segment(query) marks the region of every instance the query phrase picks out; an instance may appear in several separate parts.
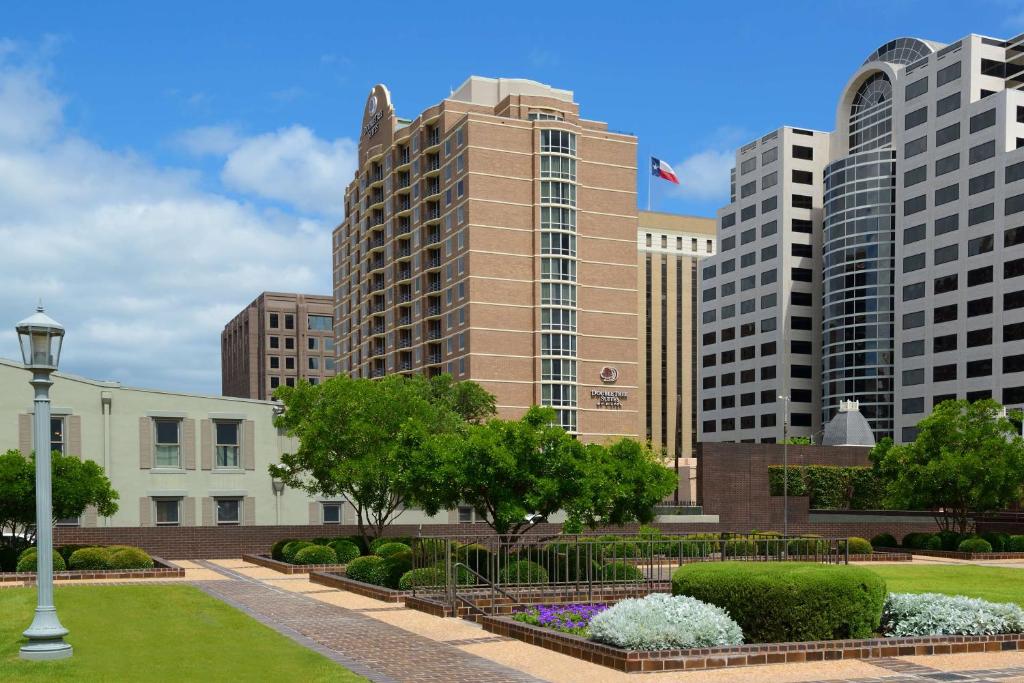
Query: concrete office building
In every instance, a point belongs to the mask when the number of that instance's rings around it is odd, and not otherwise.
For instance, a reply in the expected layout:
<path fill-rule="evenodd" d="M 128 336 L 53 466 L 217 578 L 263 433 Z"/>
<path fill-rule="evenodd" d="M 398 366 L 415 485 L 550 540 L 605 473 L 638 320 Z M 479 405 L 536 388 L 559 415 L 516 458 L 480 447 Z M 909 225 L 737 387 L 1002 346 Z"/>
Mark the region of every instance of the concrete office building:
<path fill-rule="evenodd" d="M 335 355 L 333 329 L 333 301 L 330 296 L 269 292 L 264 292 L 227 324 L 221 335 L 222 393 L 226 396 L 268 400 L 278 385 L 293 386 L 299 378 L 315 384 L 335 375 Z"/>
<path fill-rule="evenodd" d="M 713 219 L 640 211 L 637 234 L 638 296 L 639 386 L 644 387 L 642 421 L 638 429 L 657 451 L 664 453 L 667 461 L 678 467 L 682 482 L 689 480 L 692 486 L 681 485 L 680 498 L 691 501 L 696 499 L 696 464 L 693 459 L 696 440 L 696 384 L 699 374 L 697 349 L 699 274 L 701 260 L 714 253 L 715 223 Z"/>
<path fill-rule="evenodd" d="M 398 372 L 450 373 L 457 379 L 473 379 L 496 395 L 500 416 L 515 417 L 535 403 L 556 407 L 563 427 L 589 441 L 637 433 L 641 403 L 637 400 L 636 137 L 610 131 L 606 124 L 582 119 L 571 92 L 526 80 L 471 77 L 447 98 L 411 119 L 397 117 L 386 86 L 374 86 L 365 103 L 357 174 L 345 192 L 345 218 L 333 234 L 335 318 L 339 371 L 363 378 Z"/>
<path fill-rule="evenodd" d="M 838 102 L 835 132 L 805 135 L 820 144 L 799 143 L 796 129 L 783 129 L 744 146 L 737 155 L 739 197 L 719 213 L 720 254 L 705 268 L 702 433 L 706 440 L 778 439 L 782 407 L 756 429 L 745 409 L 753 405 L 744 382 L 722 388 L 722 380 L 749 369 L 733 365 L 732 347 L 750 348 L 741 330 L 770 318 L 759 309 L 748 321 L 730 317 L 735 300 L 787 303 L 775 318 L 779 326 L 776 392 L 792 397 L 793 434 L 818 436 L 819 425 L 831 419 L 844 401 L 857 401 L 876 438 L 913 439 L 916 423 L 943 399 L 993 397 L 1009 405 L 1024 404 L 1024 347 L 1024 279 L 1023 231 L 1013 221 L 1024 209 L 1024 155 L 1024 96 L 1021 92 L 1022 36 L 1008 41 L 970 35 L 950 45 L 909 38 L 893 40 L 874 51 L 848 81 Z M 800 264 L 782 264 L 780 280 L 790 273 L 806 284 L 763 282 L 763 249 L 787 242 L 806 244 Z M 796 193 L 810 215 L 792 215 L 775 224 L 763 204 L 766 187 L 785 180 L 804 187 L 779 194 L 778 207 L 796 209 Z M 793 323 L 809 293 L 810 329 Z M 772 163 L 791 161 L 791 167 L 773 175 Z M 758 357 L 759 372 L 771 364 Z M 795 256 L 796 252 L 780 248 L 780 255 Z"/>

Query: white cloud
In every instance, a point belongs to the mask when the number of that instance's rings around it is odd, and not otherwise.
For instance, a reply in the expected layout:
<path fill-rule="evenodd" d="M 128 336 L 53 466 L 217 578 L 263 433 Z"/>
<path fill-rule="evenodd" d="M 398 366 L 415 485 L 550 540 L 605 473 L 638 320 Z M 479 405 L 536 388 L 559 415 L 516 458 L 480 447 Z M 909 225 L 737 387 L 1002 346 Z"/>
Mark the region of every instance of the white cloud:
<path fill-rule="evenodd" d="M 344 189 L 353 176 L 357 162 L 357 148 L 354 142 L 345 138 L 329 141 L 318 138 L 307 128 L 297 125 L 246 139 L 228 155 L 221 177 L 226 186 L 239 191 L 289 203 L 302 210 L 319 213 L 340 220 L 343 209 Z"/>
<path fill-rule="evenodd" d="M 20 49 L 0 40 L 0 240 L 0 357 L 18 357 L 12 326 L 31 311 L 40 296 L 50 313 L 68 328 L 62 367 L 69 372 L 156 388 L 220 393 L 219 333 L 225 323 L 263 290 L 330 293 L 330 223 L 302 212 L 271 209 L 201 189 L 201 175 L 196 169 L 163 167 L 135 154 L 113 151 L 69 133 L 61 118 L 62 96 L 47 85 L 46 69 L 16 61 Z M 233 140 L 226 129 L 210 129 L 191 138 L 197 152 L 229 154 L 225 175 L 238 187 L 319 211 L 330 206 L 331 191 L 341 198 L 345 184 L 334 168 L 346 153 L 343 143 L 318 140 L 309 130 L 296 127 L 258 138 Z"/>
<path fill-rule="evenodd" d="M 681 183 L 675 193 L 685 198 L 704 201 L 717 200 L 727 203 L 729 196 L 730 170 L 735 162 L 735 153 L 730 151 L 712 149 L 702 151 L 690 156 L 673 166 Z"/>
<path fill-rule="evenodd" d="M 243 140 L 233 127 L 225 125 L 213 125 L 194 128 L 183 132 L 175 140 L 176 144 L 191 154 L 198 156 L 210 155 L 223 156 L 239 146 Z"/>

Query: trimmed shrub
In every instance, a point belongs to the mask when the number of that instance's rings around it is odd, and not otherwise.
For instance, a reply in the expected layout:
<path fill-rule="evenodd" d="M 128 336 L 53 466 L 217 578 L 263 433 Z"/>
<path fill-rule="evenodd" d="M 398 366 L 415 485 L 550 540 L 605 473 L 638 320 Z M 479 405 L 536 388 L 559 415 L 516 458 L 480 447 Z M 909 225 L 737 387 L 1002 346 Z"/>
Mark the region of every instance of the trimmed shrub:
<path fill-rule="evenodd" d="M 155 564 L 151 556 L 141 549 L 132 547 L 125 547 L 110 553 L 108 563 L 109 569 L 148 569 L 153 568 Z"/>
<path fill-rule="evenodd" d="M 294 555 L 293 563 L 301 565 L 326 564 L 335 564 L 339 561 L 334 550 L 329 546 L 313 544 L 302 548 Z"/>
<path fill-rule="evenodd" d="M 1008 534 L 1001 532 L 987 532 L 980 534 L 980 537 L 988 542 L 992 548 L 992 552 L 1004 552 L 1009 544 L 1010 538 Z"/>
<path fill-rule="evenodd" d="M 339 537 L 332 540 L 339 541 L 343 540 L 351 542 L 359 548 L 361 555 L 369 554 L 369 549 L 365 540 L 359 535 L 351 535 L 353 536 Z"/>
<path fill-rule="evenodd" d="M 402 575 L 398 583 L 398 589 L 403 590 L 412 590 L 416 588 L 422 588 L 429 587 L 434 588 L 446 586 L 446 574 L 443 565 L 410 570 Z M 456 577 L 459 585 L 470 585 L 474 584 L 474 578 L 461 567 Z"/>
<path fill-rule="evenodd" d="M 807 536 L 791 540 L 788 545 L 788 552 L 791 555 L 804 556 L 809 556 L 827 554 L 830 550 L 830 545 L 828 541 L 813 535 L 807 535 Z"/>
<path fill-rule="evenodd" d="M 549 579 L 549 574 L 545 568 L 534 562 L 526 560 L 520 560 L 509 563 L 501 569 L 498 576 L 499 582 L 504 584 L 515 583 L 531 584 L 542 583 L 547 583 Z"/>
<path fill-rule="evenodd" d="M 97 570 L 109 568 L 109 562 L 111 554 L 106 548 L 96 547 L 86 547 L 76 551 L 71 555 L 69 564 L 71 569 L 80 570 Z"/>
<path fill-rule="evenodd" d="M 27 553 L 23 552 L 19 558 L 15 570 L 18 572 L 36 572 L 38 565 L 38 557 L 37 553 Z M 52 559 L 53 571 L 64 571 L 67 567 L 64 559 L 60 554 L 55 552 Z M 31 550 L 35 550 L 34 546 Z"/>
<path fill-rule="evenodd" d="M 329 545 L 332 539 L 324 537 L 316 537 L 310 540 L 314 545 L 318 545 L 323 546 Z"/>
<path fill-rule="evenodd" d="M 918 532 L 911 532 L 904 536 L 902 542 L 902 547 L 909 549 L 923 549 L 928 539 L 935 534 Z"/>
<path fill-rule="evenodd" d="M 462 562 L 474 571 L 487 578 L 491 570 L 491 553 L 487 548 L 479 544 L 470 544 L 460 547 L 456 552 L 456 556 L 459 561 Z M 550 551 L 550 545 L 547 553 L 549 561 L 554 554 Z"/>
<path fill-rule="evenodd" d="M 272 545 L 270 554 L 272 559 L 279 561 L 285 561 L 282 552 L 286 545 L 296 540 L 297 539 L 283 539 L 276 542 Z"/>
<path fill-rule="evenodd" d="M 992 552 L 992 546 L 988 541 L 982 538 L 974 537 L 970 537 L 963 540 L 958 547 L 959 552 L 982 553 Z"/>
<path fill-rule="evenodd" d="M 394 589 L 398 589 L 401 577 L 413 568 L 413 559 L 411 550 L 404 550 L 392 554 L 386 557 L 379 567 L 379 572 L 383 586 Z"/>
<path fill-rule="evenodd" d="M 361 555 L 360 551 L 358 546 L 350 541 L 345 539 L 336 539 L 329 545 L 335 552 L 338 564 L 347 564 Z"/>
<path fill-rule="evenodd" d="M 925 542 L 923 549 L 928 550 L 942 550 L 942 539 L 937 535 L 930 536 Z"/>
<path fill-rule="evenodd" d="M 375 555 L 380 555 L 379 550 L 383 545 L 393 543 L 402 543 L 409 547 L 412 539 L 405 537 L 384 537 L 382 536 L 371 541 L 369 545 L 369 553 Z"/>
<path fill-rule="evenodd" d="M 877 549 L 880 548 L 895 548 L 899 547 L 899 544 L 895 537 L 888 533 L 882 533 L 871 538 L 870 542 L 873 548 Z"/>
<path fill-rule="evenodd" d="M 957 532 L 948 530 L 944 531 L 940 531 L 937 535 L 941 542 L 941 549 L 945 551 L 955 551 L 964 537 L 963 535 Z"/>
<path fill-rule="evenodd" d="M 757 554 L 757 544 L 754 540 L 737 538 L 726 541 L 722 545 L 722 552 L 725 557 L 749 557 Z"/>
<path fill-rule="evenodd" d="M 854 555 L 868 555 L 872 554 L 873 550 L 872 544 L 863 538 L 855 537 L 851 537 L 847 539 L 847 546 L 849 554 Z"/>
<path fill-rule="evenodd" d="M 686 596 L 670 596 L 663 594 L 652 594 L 640 599 L 626 599 L 592 617 L 589 624 L 590 638 L 595 641 L 633 650 L 655 650 L 675 648 L 693 648 L 738 645 L 743 643 L 743 633 L 740 627 L 723 609 Z"/>
<path fill-rule="evenodd" d="M 879 624 L 886 593 L 884 580 L 877 574 L 861 567 L 792 562 L 768 563 L 722 562 L 684 565 L 673 574 L 673 595 L 687 595 L 722 608 L 740 625 L 748 642 L 754 643 L 869 638 Z"/>
<path fill-rule="evenodd" d="M 375 585 L 382 585 L 382 575 L 381 566 L 385 559 L 375 555 L 366 555 L 352 560 L 346 567 L 346 574 L 348 578 L 358 581 Z"/>
<path fill-rule="evenodd" d="M 59 553 L 62 556 L 66 563 L 69 561 L 70 557 L 75 551 L 90 546 L 82 545 L 66 545 L 55 549 L 55 552 Z"/>
<path fill-rule="evenodd" d="M 17 557 L 17 561 L 19 562 L 23 559 L 31 555 L 36 555 L 39 549 L 35 546 L 29 546 L 20 552 Z"/>
<path fill-rule="evenodd" d="M 1024 552 L 1024 535 L 1011 535 L 1010 540 L 1008 548 L 1010 552 Z"/>
<path fill-rule="evenodd" d="M 645 577 L 642 571 L 637 567 L 631 564 L 624 562 L 613 562 L 605 564 L 601 567 L 600 574 L 604 580 L 634 582 L 643 581 Z"/>
<path fill-rule="evenodd" d="M 930 593 L 922 594 L 894 594 L 889 595 L 885 603 L 881 624 L 883 634 L 888 637 L 926 636 L 937 635 L 982 635 L 1006 633 L 1018 633 L 1024 630 L 1024 610 L 1014 603 L 992 603 L 984 600 L 959 596 L 949 596 Z"/>
<path fill-rule="evenodd" d="M 411 548 L 407 544 L 395 541 L 397 542 L 392 542 L 380 544 L 375 550 L 374 554 L 385 558 L 397 553 L 406 552 L 411 552 Z"/>
<path fill-rule="evenodd" d="M 290 563 L 294 563 L 294 559 L 296 555 L 301 549 L 314 545 L 311 542 L 303 540 L 297 540 L 288 543 L 283 547 L 281 553 L 283 561 Z"/>

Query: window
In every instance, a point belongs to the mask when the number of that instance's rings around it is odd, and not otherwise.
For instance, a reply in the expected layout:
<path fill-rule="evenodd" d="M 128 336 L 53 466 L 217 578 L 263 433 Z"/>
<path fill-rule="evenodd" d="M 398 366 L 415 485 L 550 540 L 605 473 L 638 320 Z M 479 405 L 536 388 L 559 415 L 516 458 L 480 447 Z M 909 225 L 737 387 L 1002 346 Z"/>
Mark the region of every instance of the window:
<path fill-rule="evenodd" d="M 905 285 L 903 288 L 903 300 L 908 301 L 921 298 L 925 295 L 925 284 L 922 282 Z"/>
<path fill-rule="evenodd" d="M 957 92 L 940 99 L 936 102 L 936 116 L 940 117 L 952 111 L 954 111 L 960 108 L 960 93 Z"/>
<path fill-rule="evenodd" d="M 314 351 L 318 350 L 319 344 L 319 338 L 315 337 L 308 337 L 307 342 L 308 349 Z"/>
<path fill-rule="evenodd" d="M 791 365 L 791 378 L 812 378 L 812 367 L 809 365 L 804 365 Z"/>
<path fill-rule="evenodd" d="M 958 316 L 958 309 L 957 304 L 950 304 L 944 306 L 936 307 L 933 312 L 933 323 L 938 324 L 957 320 Z"/>
<path fill-rule="evenodd" d="M 801 184 L 813 184 L 813 174 L 809 171 L 803 171 L 794 169 L 791 176 L 794 183 Z"/>
<path fill-rule="evenodd" d="M 1024 290 L 1014 292 L 1004 293 L 1003 298 L 1003 310 L 1009 310 L 1024 307 Z"/>
<path fill-rule="evenodd" d="M 1024 371 L 1024 354 L 1008 356 L 1003 358 L 1002 363 L 1003 373 L 1015 373 Z"/>
<path fill-rule="evenodd" d="M 308 315 L 308 326 L 311 331 L 331 331 L 333 327 L 333 319 L 331 316 L 319 315 Z"/>
<path fill-rule="evenodd" d="M 1011 215 L 1020 212 L 1024 209 L 1024 194 L 1019 194 L 1014 196 L 1006 198 L 1004 204 L 1004 215 Z"/>
<path fill-rule="evenodd" d="M 924 412 L 924 398 L 907 398 L 902 400 L 902 412 L 905 414 L 916 414 Z"/>
<path fill-rule="evenodd" d="M 996 124 L 996 113 L 995 109 L 990 109 L 992 110 L 985 111 L 970 117 L 969 126 L 970 133 L 974 133 L 992 126 Z"/>
<path fill-rule="evenodd" d="M 908 130 L 926 122 L 927 118 L 927 107 L 922 107 L 910 112 L 905 115 L 904 129 Z"/>
<path fill-rule="evenodd" d="M 958 182 L 945 187 L 935 190 L 934 201 L 936 207 L 956 200 L 959 198 L 959 187 Z M 921 209 L 925 208 L 922 204 Z"/>
<path fill-rule="evenodd" d="M 280 347 L 279 342 L 279 337 L 275 336 L 269 336 L 269 345 L 271 349 L 276 349 Z"/>
<path fill-rule="evenodd" d="M 771 380 L 776 378 L 777 368 L 773 365 L 771 366 L 765 366 L 760 369 L 760 376 L 761 380 Z M 762 403 L 767 402 L 763 395 L 761 401 Z"/>
<path fill-rule="evenodd" d="M 988 235 L 972 239 L 968 243 L 968 257 L 990 252 L 994 249 L 994 235 Z"/>
<path fill-rule="evenodd" d="M 791 328 L 798 330 L 812 330 L 812 318 L 804 316 L 791 316 Z"/>
<path fill-rule="evenodd" d="M 66 453 L 65 447 L 64 420 L 62 417 L 51 417 L 50 422 L 50 448 L 51 452 L 56 451 L 63 454 Z"/>
<path fill-rule="evenodd" d="M 958 244 L 953 244 L 936 249 L 934 253 L 934 263 L 937 265 L 953 261 L 958 258 Z"/>
<path fill-rule="evenodd" d="M 993 281 L 993 266 L 990 265 L 968 271 L 968 287 L 976 286 L 988 283 Z"/>
<path fill-rule="evenodd" d="M 904 173 L 904 187 L 910 187 L 926 180 L 927 174 L 927 165 L 923 165 L 916 168 L 909 170 Z"/>
<path fill-rule="evenodd" d="M 269 313 L 269 327 L 276 330 L 279 326 L 279 315 L 276 313 Z"/>
<path fill-rule="evenodd" d="M 337 502 L 324 502 L 322 505 L 322 518 L 324 524 L 340 524 L 342 516 L 342 504 Z"/>
<path fill-rule="evenodd" d="M 904 257 L 903 262 L 903 272 L 907 273 L 922 269 L 926 264 L 926 257 L 924 253 L 920 253 Z"/>
<path fill-rule="evenodd" d="M 741 237 L 741 245 L 744 245 L 754 241 L 756 238 L 756 229 L 753 228 L 742 232 Z"/>
<path fill-rule="evenodd" d="M 961 77 L 961 62 L 958 61 L 943 68 L 938 70 L 936 74 L 936 83 L 938 87 Z"/>
<path fill-rule="evenodd" d="M 927 151 L 927 136 L 924 136 L 908 142 L 904 144 L 904 158 L 908 159 Z"/>
<path fill-rule="evenodd" d="M 158 468 L 181 468 L 180 420 L 174 419 L 154 419 L 155 437 L 155 453 L 154 466 Z"/>
<path fill-rule="evenodd" d="M 812 197 L 804 195 L 794 194 L 792 197 L 792 208 L 812 209 Z"/>
<path fill-rule="evenodd" d="M 940 176 L 959 169 L 960 167 L 960 155 L 958 151 L 957 153 L 935 160 L 935 175 Z"/>
<path fill-rule="evenodd" d="M 757 188 L 756 181 L 751 181 L 741 186 L 741 198 L 745 198 L 755 193 Z"/>
<path fill-rule="evenodd" d="M 766 199 L 761 202 L 761 213 L 763 214 L 776 209 L 778 200 L 777 196 L 773 196 Z"/>
<path fill-rule="evenodd" d="M 730 213 L 722 216 L 721 223 L 721 227 L 724 229 L 732 227 L 736 224 L 736 213 Z"/>
<path fill-rule="evenodd" d="M 812 294 L 808 292 L 791 291 L 791 304 L 803 306 L 812 306 Z"/>
<path fill-rule="evenodd" d="M 925 239 L 926 235 L 926 226 L 923 224 L 904 229 L 904 244 L 910 244 Z"/>
<path fill-rule="evenodd" d="M 295 357 L 285 357 L 285 365 L 286 369 L 295 370 Z"/>
<path fill-rule="evenodd" d="M 959 226 L 959 214 L 954 214 L 938 219 L 935 223 L 935 232 L 936 236 L 957 230 Z"/>
<path fill-rule="evenodd" d="M 541 156 L 541 178 L 554 178 L 572 181 L 576 181 L 576 160 L 570 157 L 556 156 Z M 462 196 L 461 190 L 458 196 Z"/>
<path fill-rule="evenodd" d="M 761 186 L 762 190 L 768 189 L 777 185 L 778 179 L 778 172 L 772 172 L 762 177 L 761 182 Z"/>
<path fill-rule="evenodd" d="M 902 321 L 903 329 L 912 329 L 924 326 L 925 322 L 925 315 L 923 310 L 915 312 L 904 314 Z"/>
<path fill-rule="evenodd" d="M 960 138 L 960 123 L 958 122 L 935 131 L 935 145 L 938 147 L 947 144 Z"/>
<path fill-rule="evenodd" d="M 155 511 L 155 522 L 156 526 L 180 526 L 181 522 L 180 515 L 180 498 L 158 498 L 154 499 Z"/>
<path fill-rule="evenodd" d="M 766 342 L 761 344 L 760 354 L 763 357 L 775 355 L 776 351 L 776 342 Z"/>
<path fill-rule="evenodd" d="M 792 155 L 794 159 L 813 160 L 813 148 L 799 145 L 792 145 Z"/>
<path fill-rule="evenodd" d="M 991 376 L 992 372 L 992 359 L 983 359 L 979 360 L 966 362 L 966 376 L 970 378 Z"/>
<path fill-rule="evenodd" d="M 774 147 L 765 151 L 761 155 L 761 160 L 762 166 L 773 162 L 777 160 L 778 154 L 778 147 Z"/>
<path fill-rule="evenodd" d="M 910 83 L 905 86 L 905 101 L 909 101 L 927 92 L 928 90 L 928 78 L 926 76 Z"/>
<path fill-rule="evenodd" d="M 990 203 L 969 210 L 968 215 L 968 225 L 971 226 L 988 221 L 993 219 L 994 215 L 994 203 Z"/>
<path fill-rule="evenodd" d="M 992 189 L 994 186 L 994 171 L 989 172 L 969 179 L 969 195 L 973 195 Z"/>
<path fill-rule="evenodd" d="M 791 276 L 794 281 L 807 282 L 812 282 L 813 278 L 813 270 L 806 268 L 799 268 L 795 267 L 791 269 Z"/>
<path fill-rule="evenodd" d="M 761 228 L 761 237 L 767 237 L 773 235 L 777 232 L 777 221 L 773 220 L 765 224 Z"/>
<path fill-rule="evenodd" d="M 764 261 L 770 260 L 775 258 L 777 254 L 777 245 L 770 245 L 761 249 L 761 260 Z"/>
<path fill-rule="evenodd" d="M 240 426 L 238 422 L 232 421 L 215 421 L 214 425 L 216 441 L 215 446 L 215 467 L 220 468 L 238 469 L 240 466 L 239 439 Z"/>
<path fill-rule="evenodd" d="M 967 347 L 970 348 L 981 346 L 987 346 L 992 344 L 993 340 L 992 328 L 983 328 L 981 329 L 968 331 L 966 338 Z"/>
<path fill-rule="evenodd" d="M 286 337 L 284 341 L 285 341 L 285 350 L 295 350 L 295 339 L 292 337 Z"/>
<path fill-rule="evenodd" d="M 994 140 L 970 148 L 969 153 L 969 164 L 977 163 L 989 159 L 995 155 L 995 144 Z"/>
<path fill-rule="evenodd" d="M 1012 183 L 1024 178 L 1024 161 L 1021 161 L 1006 167 L 1005 170 L 1005 175 L 1004 179 L 1005 183 Z"/>
<path fill-rule="evenodd" d="M 754 265 L 756 262 L 756 252 L 751 252 L 746 254 L 741 255 L 740 266 L 745 268 Z"/>
<path fill-rule="evenodd" d="M 777 399 L 777 395 L 776 391 L 772 390 L 765 390 L 761 392 L 760 399 L 760 403 L 765 404 L 775 403 Z"/>
<path fill-rule="evenodd" d="M 576 185 L 568 182 L 554 181 L 541 181 L 541 203 L 561 204 L 569 206 L 576 206 Z"/>
<path fill-rule="evenodd" d="M 792 230 L 795 232 L 808 234 L 812 233 L 813 227 L 812 221 L 803 219 L 793 218 L 791 224 Z"/>
<path fill-rule="evenodd" d="M 904 215 L 911 215 L 925 210 L 927 206 L 926 203 L 926 195 L 921 195 L 906 200 L 904 201 Z"/>
<path fill-rule="evenodd" d="M 915 369 L 913 370 L 904 370 L 902 376 L 902 384 L 905 386 L 911 386 L 923 384 L 925 380 L 924 369 Z"/>
<path fill-rule="evenodd" d="M 294 316 L 291 314 L 285 314 L 284 319 L 285 325 L 285 329 L 291 330 L 294 329 Z"/>
<path fill-rule="evenodd" d="M 906 358 L 920 356 L 924 354 L 924 340 L 917 340 L 915 341 L 904 342 L 902 348 L 902 355 Z"/>
<path fill-rule="evenodd" d="M 934 294 L 940 294 L 958 290 L 958 274 L 954 273 L 949 275 L 937 277 L 934 281 Z"/>
<path fill-rule="evenodd" d="M 1007 324 L 1003 326 L 1003 334 L 1002 338 L 1004 342 L 1009 341 L 1016 341 L 1024 339 L 1024 323 L 1015 323 L 1011 324 Z"/>
<path fill-rule="evenodd" d="M 956 380 L 957 376 L 957 364 L 946 364 L 946 365 L 933 366 L 933 382 L 939 382 Z"/>
<path fill-rule="evenodd" d="M 238 498 L 215 498 L 216 525 L 241 525 L 241 515 L 242 501 Z"/>
<path fill-rule="evenodd" d="M 576 155 L 576 135 L 567 131 L 557 130 L 541 130 L 541 151 L 573 155 Z"/>
<path fill-rule="evenodd" d="M 933 353 L 941 353 L 957 350 L 957 335 L 955 334 L 944 335 L 938 336 L 933 338 Z"/>

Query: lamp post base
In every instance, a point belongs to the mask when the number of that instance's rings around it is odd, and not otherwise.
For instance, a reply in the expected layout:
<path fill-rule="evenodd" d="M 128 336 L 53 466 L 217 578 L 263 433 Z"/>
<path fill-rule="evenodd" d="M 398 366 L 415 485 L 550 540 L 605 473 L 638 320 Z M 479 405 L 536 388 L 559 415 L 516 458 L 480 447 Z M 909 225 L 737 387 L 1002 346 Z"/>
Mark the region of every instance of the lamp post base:
<path fill-rule="evenodd" d="M 30 642 L 21 647 L 19 652 L 20 658 L 28 660 L 56 660 L 72 657 L 73 647 L 62 639 L 69 631 L 62 626 L 57 616 L 55 608 L 49 608 L 37 608 L 32 624 L 23 634 Z"/>

